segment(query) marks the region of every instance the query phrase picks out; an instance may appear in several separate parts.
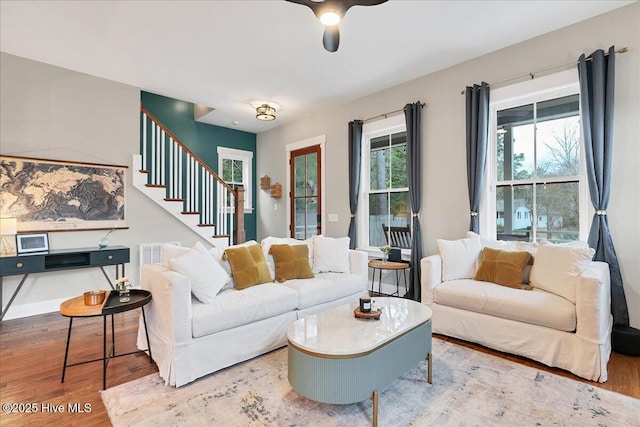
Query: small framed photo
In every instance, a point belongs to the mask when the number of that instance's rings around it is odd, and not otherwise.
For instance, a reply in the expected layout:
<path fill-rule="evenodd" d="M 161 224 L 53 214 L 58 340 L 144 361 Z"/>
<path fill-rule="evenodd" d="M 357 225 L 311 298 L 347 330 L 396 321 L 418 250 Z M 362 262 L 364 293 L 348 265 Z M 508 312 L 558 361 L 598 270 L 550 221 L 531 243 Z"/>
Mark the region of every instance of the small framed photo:
<path fill-rule="evenodd" d="M 31 233 L 27 234 L 16 234 L 17 250 L 17 255 L 33 253 L 49 252 L 49 246 L 48 233 Z"/>

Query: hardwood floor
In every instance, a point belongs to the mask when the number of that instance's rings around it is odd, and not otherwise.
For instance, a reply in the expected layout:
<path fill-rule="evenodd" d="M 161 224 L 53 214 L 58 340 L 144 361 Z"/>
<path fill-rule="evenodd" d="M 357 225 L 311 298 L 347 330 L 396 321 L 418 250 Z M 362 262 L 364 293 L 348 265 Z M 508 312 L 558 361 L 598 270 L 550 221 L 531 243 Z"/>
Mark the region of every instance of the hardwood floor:
<path fill-rule="evenodd" d="M 0 401 L 5 409 L 5 404 L 27 404 L 20 409 L 27 407 L 37 409 L 37 413 L 8 413 L 3 410 L 0 414 L 0 425 L 23 426 L 45 425 L 68 426 L 98 426 L 109 425 L 109 420 L 99 394 L 102 386 L 102 373 L 100 361 L 68 368 L 64 385 L 60 381 L 68 324 L 68 320 L 57 313 L 36 316 L 0 322 Z M 612 353 L 608 367 L 609 381 L 603 384 L 595 383 L 580 379 L 562 370 L 550 368 L 527 359 L 497 352 L 477 345 L 437 335 L 438 338 L 453 342 L 493 355 L 621 393 L 640 399 L 640 357 L 633 357 Z M 71 341 L 69 363 L 101 357 L 102 351 L 102 318 L 75 319 Z M 117 358 L 110 361 L 107 374 L 107 386 L 112 387 L 156 372 L 157 368 L 145 354 L 138 354 Z M 135 350 L 135 343 L 138 324 L 139 310 L 116 315 L 115 319 L 117 352 L 122 353 Z M 70 412 L 79 408 L 85 412 Z"/>

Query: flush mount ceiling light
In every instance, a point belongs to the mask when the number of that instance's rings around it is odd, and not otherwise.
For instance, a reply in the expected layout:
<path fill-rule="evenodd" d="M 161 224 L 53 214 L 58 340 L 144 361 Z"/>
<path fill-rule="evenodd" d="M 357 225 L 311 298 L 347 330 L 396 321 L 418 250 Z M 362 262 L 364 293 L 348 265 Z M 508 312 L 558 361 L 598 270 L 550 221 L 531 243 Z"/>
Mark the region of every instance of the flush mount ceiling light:
<path fill-rule="evenodd" d="M 351 7 L 356 6 L 374 6 L 385 2 L 388 0 L 285 0 L 289 2 L 304 5 L 311 9 L 316 16 L 325 26 L 325 30 L 323 36 L 323 45 L 328 52 L 336 52 L 339 46 L 340 38 L 338 24 L 342 18 Z"/>
<path fill-rule="evenodd" d="M 262 104 L 256 108 L 256 119 L 263 121 L 270 121 L 275 120 L 276 116 L 275 117 L 276 109 L 268 104 Z"/>

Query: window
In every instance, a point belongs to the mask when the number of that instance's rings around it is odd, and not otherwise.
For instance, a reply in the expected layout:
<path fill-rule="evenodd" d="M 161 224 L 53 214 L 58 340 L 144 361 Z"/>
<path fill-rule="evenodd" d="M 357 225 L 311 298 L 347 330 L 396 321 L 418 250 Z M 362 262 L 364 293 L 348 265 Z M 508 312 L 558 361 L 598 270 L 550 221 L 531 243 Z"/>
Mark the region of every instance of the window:
<path fill-rule="evenodd" d="M 242 185 L 245 190 L 245 205 L 244 207 L 245 213 L 252 213 L 252 168 L 253 152 L 249 151 L 235 149 L 224 147 L 218 147 L 217 151 L 218 155 L 218 170 L 221 178 L 232 187 Z"/>
<path fill-rule="evenodd" d="M 407 153 L 406 127 L 403 115 L 399 115 L 383 120 L 363 125 L 363 135 L 361 191 L 358 209 L 359 214 L 358 229 L 359 242 L 357 247 L 375 249 L 388 243 L 388 227 L 409 227 L 411 214 L 409 196 L 406 158 Z"/>
<path fill-rule="evenodd" d="M 490 185 L 486 207 L 485 218 L 495 218 L 495 224 L 488 224 L 493 236 L 503 240 L 546 240 L 558 242 L 584 239 L 586 235 L 587 198 L 583 163 L 581 156 L 579 89 L 574 71 L 574 83 L 557 86 L 521 94 L 503 101 L 492 101 L 489 159 L 490 170 L 488 174 Z"/>

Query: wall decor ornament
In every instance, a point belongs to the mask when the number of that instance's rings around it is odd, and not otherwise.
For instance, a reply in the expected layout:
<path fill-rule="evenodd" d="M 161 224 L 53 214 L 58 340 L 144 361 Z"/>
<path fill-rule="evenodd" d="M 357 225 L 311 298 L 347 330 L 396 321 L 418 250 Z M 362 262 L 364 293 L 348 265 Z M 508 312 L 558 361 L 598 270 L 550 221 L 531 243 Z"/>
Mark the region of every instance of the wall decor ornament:
<path fill-rule="evenodd" d="M 127 228 L 126 217 L 126 166 L 110 165 L 7 156 L 0 156 L 0 216 L 17 218 L 18 232 L 87 230 L 121 228 Z"/>

